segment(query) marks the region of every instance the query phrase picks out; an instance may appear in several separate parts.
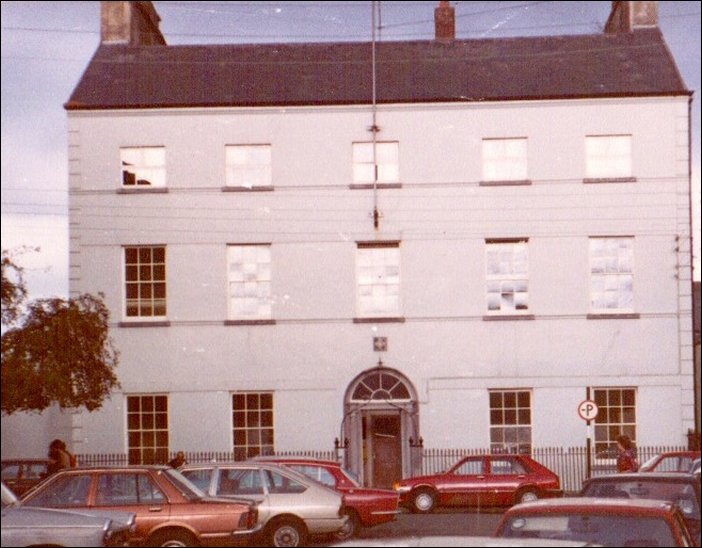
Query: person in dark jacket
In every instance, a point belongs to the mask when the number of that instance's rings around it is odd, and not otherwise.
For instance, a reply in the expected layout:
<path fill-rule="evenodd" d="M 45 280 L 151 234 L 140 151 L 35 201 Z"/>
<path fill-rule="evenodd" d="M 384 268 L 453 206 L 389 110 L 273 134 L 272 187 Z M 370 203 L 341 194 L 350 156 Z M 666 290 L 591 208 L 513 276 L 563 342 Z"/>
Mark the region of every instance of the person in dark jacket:
<path fill-rule="evenodd" d="M 183 451 L 178 451 L 175 457 L 168 462 L 168 465 L 173 468 L 177 469 L 187 463 L 185 456 Z"/>

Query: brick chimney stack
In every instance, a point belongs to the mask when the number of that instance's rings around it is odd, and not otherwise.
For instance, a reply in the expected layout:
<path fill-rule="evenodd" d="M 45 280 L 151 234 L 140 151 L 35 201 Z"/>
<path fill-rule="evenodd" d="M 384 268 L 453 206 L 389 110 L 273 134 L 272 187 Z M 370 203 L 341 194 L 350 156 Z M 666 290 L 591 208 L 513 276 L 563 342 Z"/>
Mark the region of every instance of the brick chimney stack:
<path fill-rule="evenodd" d="M 605 26 L 605 33 L 626 33 L 631 32 L 637 29 L 648 28 L 655 28 L 658 24 L 658 2 L 654 1 L 613 1 L 611 13 Z"/>
<path fill-rule="evenodd" d="M 455 38 L 455 8 L 451 6 L 449 2 L 442 0 L 437 8 L 435 8 L 435 39 L 438 41 L 453 41 Z"/>
<path fill-rule="evenodd" d="M 101 1 L 101 43 L 106 44 L 153 45 L 165 45 L 166 42 L 159 28 L 160 18 L 151 1 Z"/>

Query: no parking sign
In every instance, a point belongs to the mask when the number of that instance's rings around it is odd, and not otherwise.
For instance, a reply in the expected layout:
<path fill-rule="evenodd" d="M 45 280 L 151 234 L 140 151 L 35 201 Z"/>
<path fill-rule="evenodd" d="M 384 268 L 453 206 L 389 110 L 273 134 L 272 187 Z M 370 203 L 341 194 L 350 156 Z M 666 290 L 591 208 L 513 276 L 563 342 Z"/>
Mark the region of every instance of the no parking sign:
<path fill-rule="evenodd" d="M 599 409 L 597 405 L 594 401 L 590 400 L 583 400 L 578 406 L 578 413 L 580 417 L 584 420 L 589 421 L 593 420 L 597 417 Z"/>

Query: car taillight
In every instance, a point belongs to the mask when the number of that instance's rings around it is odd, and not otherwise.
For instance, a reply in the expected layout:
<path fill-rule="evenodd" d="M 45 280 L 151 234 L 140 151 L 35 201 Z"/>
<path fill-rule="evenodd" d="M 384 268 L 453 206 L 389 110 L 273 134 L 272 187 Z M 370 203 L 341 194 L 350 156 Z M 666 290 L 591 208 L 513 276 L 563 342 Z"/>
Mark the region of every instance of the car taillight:
<path fill-rule="evenodd" d="M 258 511 L 257 507 L 251 506 L 248 511 L 242 513 L 240 517 L 239 524 L 239 529 L 252 529 L 255 527 L 258 520 Z"/>

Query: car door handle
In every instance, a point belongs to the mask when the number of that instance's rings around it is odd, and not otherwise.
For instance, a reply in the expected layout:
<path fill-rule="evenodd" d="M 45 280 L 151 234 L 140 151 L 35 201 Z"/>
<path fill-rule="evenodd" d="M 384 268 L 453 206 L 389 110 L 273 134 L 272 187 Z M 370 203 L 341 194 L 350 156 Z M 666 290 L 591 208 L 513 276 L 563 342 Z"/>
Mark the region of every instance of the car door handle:
<path fill-rule="evenodd" d="M 162 507 L 151 507 L 147 510 L 150 512 L 160 512 L 162 511 Z"/>
<path fill-rule="evenodd" d="M 484 480 L 485 478 L 485 476 L 483 475 L 478 475 L 477 478 L 478 479 Z"/>

